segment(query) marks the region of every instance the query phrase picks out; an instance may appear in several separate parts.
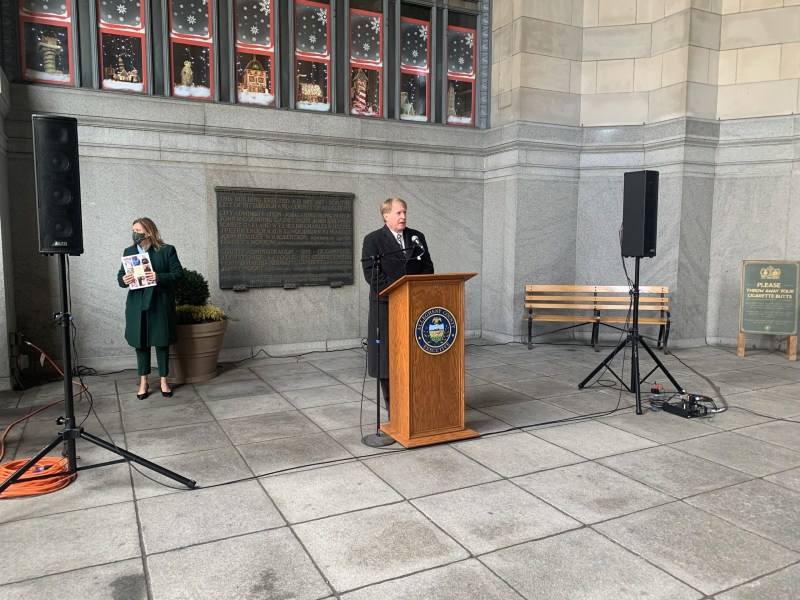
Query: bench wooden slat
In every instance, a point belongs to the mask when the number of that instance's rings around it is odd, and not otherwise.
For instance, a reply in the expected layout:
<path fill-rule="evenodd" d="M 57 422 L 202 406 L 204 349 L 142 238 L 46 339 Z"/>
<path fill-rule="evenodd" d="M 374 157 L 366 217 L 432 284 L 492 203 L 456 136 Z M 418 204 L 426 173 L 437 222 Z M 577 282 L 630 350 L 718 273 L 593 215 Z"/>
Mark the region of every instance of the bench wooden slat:
<path fill-rule="evenodd" d="M 597 337 L 599 324 L 622 323 L 630 323 L 632 319 L 630 286 L 529 284 L 525 288 L 524 305 L 528 312 L 524 319 L 528 324 L 528 347 L 532 348 L 532 325 L 533 321 L 542 322 L 575 323 L 574 327 L 592 324 L 592 346 L 597 350 Z M 639 286 L 639 324 L 659 326 L 658 346 L 666 349 L 671 322 L 669 307 L 669 286 Z M 564 327 L 558 331 L 572 327 Z"/>

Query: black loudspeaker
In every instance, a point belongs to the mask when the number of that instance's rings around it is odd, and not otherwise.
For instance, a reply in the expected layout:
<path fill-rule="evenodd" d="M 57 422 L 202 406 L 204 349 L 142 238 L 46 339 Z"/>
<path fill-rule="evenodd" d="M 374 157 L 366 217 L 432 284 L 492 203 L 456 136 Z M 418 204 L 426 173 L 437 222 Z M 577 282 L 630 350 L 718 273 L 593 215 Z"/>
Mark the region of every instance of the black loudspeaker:
<path fill-rule="evenodd" d="M 77 119 L 66 117 L 33 115 L 33 150 L 35 167 L 39 244 L 41 254 L 67 254 L 75 256 L 83 254 L 80 183 L 78 152 Z"/>
<path fill-rule="evenodd" d="M 628 172 L 624 174 L 623 224 L 622 241 L 622 257 L 656 257 L 658 194 L 659 171 L 646 171 Z"/>

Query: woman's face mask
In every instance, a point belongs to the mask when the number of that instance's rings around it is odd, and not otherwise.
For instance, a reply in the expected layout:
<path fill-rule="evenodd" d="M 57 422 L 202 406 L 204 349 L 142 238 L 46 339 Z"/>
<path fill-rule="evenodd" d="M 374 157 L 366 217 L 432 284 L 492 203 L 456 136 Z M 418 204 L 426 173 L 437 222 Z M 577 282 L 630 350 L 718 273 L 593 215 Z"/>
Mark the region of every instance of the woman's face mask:
<path fill-rule="evenodd" d="M 134 231 L 133 233 L 132 231 L 132 238 L 133 242 L 135 245 L 139 245 L 145 240 L 146 236 L 144 233 L 142 233 Z"/>

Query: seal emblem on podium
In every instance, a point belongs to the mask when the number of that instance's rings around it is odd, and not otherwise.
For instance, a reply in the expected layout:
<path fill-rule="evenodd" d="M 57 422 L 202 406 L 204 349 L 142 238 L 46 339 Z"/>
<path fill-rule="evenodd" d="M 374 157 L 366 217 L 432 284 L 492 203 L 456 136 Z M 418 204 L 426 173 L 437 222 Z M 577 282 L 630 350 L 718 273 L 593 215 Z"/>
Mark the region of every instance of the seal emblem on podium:
<path fill-rule="evenodd" d="M 453 344 L 457 336 L 457 323 L 452 313 L 443 307 L 433 307 L 424 311 L 417 320 L 415 331 L 415 335 L 418 346 L 425 352 L 429 354 L 441 354 L 447 351 Z"/>

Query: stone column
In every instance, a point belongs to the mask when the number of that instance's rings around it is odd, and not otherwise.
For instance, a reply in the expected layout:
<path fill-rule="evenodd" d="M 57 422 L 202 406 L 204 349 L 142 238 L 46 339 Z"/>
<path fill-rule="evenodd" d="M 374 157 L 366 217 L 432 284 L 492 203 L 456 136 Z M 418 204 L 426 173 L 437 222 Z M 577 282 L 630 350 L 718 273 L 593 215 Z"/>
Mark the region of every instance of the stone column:
<path fill-rule="evenodd" d="M 0 261 L 0 390 L 11 390 L 11 371 L 9 345 L 9 332 L 16 331 L 16 319 L 14 307 L 13 282 L 13 270 L 10 229 L 9 208 L 9 197 L 7 155 L 7 137 L 5 133 L 5 120 L 10 108 L 10 92 L 8 80 L 0 67 L 0 246 L 2 250 L 2 257 Z"/>

